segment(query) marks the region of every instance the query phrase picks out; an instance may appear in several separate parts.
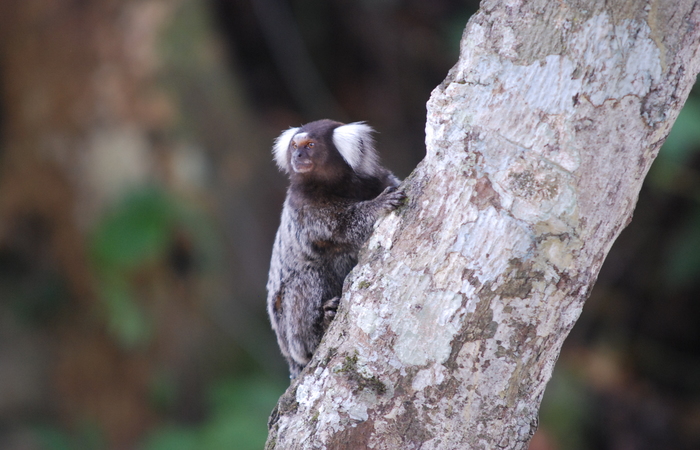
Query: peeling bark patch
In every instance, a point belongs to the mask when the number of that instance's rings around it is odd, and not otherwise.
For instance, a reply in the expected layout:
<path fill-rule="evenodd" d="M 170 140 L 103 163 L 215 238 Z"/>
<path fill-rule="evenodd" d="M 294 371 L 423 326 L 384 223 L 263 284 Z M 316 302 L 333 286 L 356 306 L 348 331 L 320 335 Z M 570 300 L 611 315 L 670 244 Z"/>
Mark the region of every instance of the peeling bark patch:
<path fill-rule="evenodd" d="M 352 305 L 353 313 L 355 318 L 355 322 L 360 329 L 371 338 L 374 338 L 381 320 L 372 304 L 368 307 L 358 302 Z"/>
<path fill-rule="evenodd" d="M 558 236 L 549 236 L 543 239 L 538 248 L 539 252 L 545 256 L 549 262 L 555 266 L 558 271 L 572 270 L 574 266 L 575 252 L 580 249 L 581 243 L 577 240 L 572 240 L 566 233 Z"/>
<path fill-rule="evenodd" d="M 379 247 L 382 247 L 387 250 L 391 250 L 394 235 L 398 229 L 401 220 L 397 212 L 394 211 L 378 221 L 375 231 L 371 236 L 368 245 L 368 249 L 375 249 Z"/>
<path fill-rule="evenodd" d="M 489 339 L 495 336 L 499 324 L 493 320 L 494 315 L 490 304 L 496 295 L 491 289 L 491 284 L 489 283 L 482 287 L 478 293 L 479 299 L 474 311 L 468 318 L 463 325 L 462 332 L 458 334 L 465 337 L 463 341 L 453 343 L 454 348 L 451 357 L 456 357 L 464 343 L 478 340 Z"/>
<path fill-rule="evenodd" d="M 300 406 L 307 410 L 311 408 L 316 401 L 321 397 L 321 392 L 322 382 L 314 377 L 306 377 L 297 385 L 294 393 L 294 397 L 298 406 Z"/>
<path fill-rule="evenodd" d="M 431 367 L 418 371 L 413 378 L 411 386 L 414 390 L 419 391 L 431 386 L 441 384 L 445 378 L 445 367 L 441 364 L 433 364 Z"/>
<path fill-rule="evenodd" d="M 421 303 L 400 309 L 391 316 L 391 329 L 396 335 L 396 342 L 394 349 L 397 358 L 406 365 L 424 365 L 432 361 L 444 363 L 451 353 L 451 341 L 461 328 L 461 315 L 456 314 L 461 307 L 463 299 L 461 294 L 447 291 L 437 291 L 423 298 Z"/>
<path fill-rule="evenodd" d="M 474 188 L 474 193 L 470 200 L 480 210 L 486 209 L 487 207 L 492 206 L 497 209 L 501 209 L 500 195 L 494 190 L 491 181 L 486 177 L 482 177 L 478 179 Z"/>
<path fill-rule="evenodd" d="M 522 360 L 518 360 L 516 363 L 516 366 L 510 377 L 508 384 L 508 388 L 505 393 L 506 405 L 510 408 L 514 407 L 516 403 L 516 399 L 518 398 L 521 384 L 525 369 L 527 365 L 522 362 Z"/>
<path fill-rule="evenodd" d="M 336 450 L 369 450 L 375 447 L 370 445 L 369 442 L 375 430 L 373 422 L 369 421 L 365 421 L 358 424 L 354 427 L 349 427 L 345 428 L 340 432 L 335 434 L 328 440 L 328 444 L 326 448 Z"/>
<path fill-rule="evenodd" d="M 424 420 L 419 420 L 424 416 L 416 408 L 414 402 L 406 401 L 403 404 L 404 413 L 396 417 L 394 427 L 398 429 L 398 435 L 403 437 L 403 444 L 401 448 L 408 449 L 419 449 L 422 443 L 430 440 L 433 436 L 425 426 L 423 426 Z"/>
<path fill-rule="evenodd" d="M 495 293 L 504 298 L 515 298 L 524 299 L 528 297 L 533 288 L 533 282 L 545 280 L 544 273 L 533 270 L 532 263 L 528 262 L 524 262 L 519 259 L 515 258 L 510 260 L 509 270 L 505 272 L 505 282 L 499 286 Z"/>
<path fill-rule="evenodd" d="M 526 347 L 528 343 L 537 338 L 537 329 L 536 325 L 529 323 L 516 323 L 510 336 L 509 345 L 511 348 L 516 349 L 516 356 L 519 356 L 521 352 L 519 349 Z"/>
<path fill-rule="evenodd" d="M 484 285 L 495 280 L 509 265 L 509 259 L 506 253 L 496 251 L 494 244 L 500 240 L 506 240 L 511 248 L 511 255 L 518 257 L 523 257 L 529 253 L 533 237 L 531 229 L 521 221 L 505 213 L 494 208 L 487 208 L 479 213 L 477 219 L 474 223 L 467 223 L 459 229 L 457 238 L 451 250 L 459 253 L 470 262 L 468 269 L 474 270 L 474 280 L 468 280 L 471 286 Z M 473 230 L 480 230 L 479 235 L 475 234 Z"/>

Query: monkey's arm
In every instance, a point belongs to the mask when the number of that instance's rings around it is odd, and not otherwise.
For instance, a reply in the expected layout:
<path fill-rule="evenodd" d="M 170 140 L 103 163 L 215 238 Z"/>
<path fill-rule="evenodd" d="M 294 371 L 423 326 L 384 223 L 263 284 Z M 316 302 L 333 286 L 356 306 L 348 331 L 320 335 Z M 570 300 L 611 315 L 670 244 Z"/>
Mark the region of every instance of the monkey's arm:
<path fill-rule="evenodd" d="M 346 244 L 354 246 L 358 249 L 369 237 L 372 231 L 373 226 L 378 219 L 400 206 L 406 198 L 405 193 L 394 186 L 389 186 L 376 198 L 356 203 L 347 208 L 340 216 L 337 222 L 337 227 L 334 231 L 334 241 L 339 244 Z"/>

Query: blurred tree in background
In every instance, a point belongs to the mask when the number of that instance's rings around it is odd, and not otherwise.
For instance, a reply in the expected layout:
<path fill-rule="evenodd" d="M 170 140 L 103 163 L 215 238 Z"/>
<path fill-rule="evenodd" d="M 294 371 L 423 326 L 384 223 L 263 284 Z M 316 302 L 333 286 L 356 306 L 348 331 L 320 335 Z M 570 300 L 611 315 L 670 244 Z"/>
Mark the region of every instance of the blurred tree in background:
<path fill-rule="evenodd" d="M 347 121 L 366 120 L 379 130 L 379 147 L 386 165 L 404 178 L 424 155 L 425 102 L 456 60 L 458 40 L 477 1 L 219 0 L 3 0 L 0 4 L 0 449 L 260 449 L 265 441 L 267 416 L 287 384 L 286 371 L 264 313 L 264 290 L 271 247 L 287 182 L 271 164 L 270 145 L 281 130 L 323 117 Z M 692 449 L 700 447 L 700 191 L 700 100 L 692 95 L 646 181 L 634 219 L 613 248 L 582 316 L 567 342 L 543 403 L 541 427 L 531 449 Z"/>

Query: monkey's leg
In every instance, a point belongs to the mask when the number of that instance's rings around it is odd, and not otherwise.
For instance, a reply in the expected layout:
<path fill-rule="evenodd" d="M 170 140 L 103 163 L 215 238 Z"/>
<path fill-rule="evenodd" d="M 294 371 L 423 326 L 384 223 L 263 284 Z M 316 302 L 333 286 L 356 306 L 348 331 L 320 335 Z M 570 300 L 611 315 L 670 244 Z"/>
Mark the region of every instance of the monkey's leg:
<path fill-rule="evenodd" d="M 325 332 L 333 319 L 334 319 L 336 314 L 340 299 L 340 297 L 335 297 L 325 301 L 322 305 L 323 315 L 323 328 L 324 332 Z"/>

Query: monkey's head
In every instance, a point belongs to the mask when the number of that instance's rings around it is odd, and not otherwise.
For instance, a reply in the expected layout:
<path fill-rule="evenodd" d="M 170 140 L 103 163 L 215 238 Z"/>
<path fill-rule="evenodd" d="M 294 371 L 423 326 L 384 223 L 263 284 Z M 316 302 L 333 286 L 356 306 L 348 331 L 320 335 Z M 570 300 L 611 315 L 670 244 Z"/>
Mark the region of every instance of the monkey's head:
<path fill-rule="evenodd" d="M 331 180 L 350 170 L 361 176 L 373 176 L 378 168 L 378 160 L 372 137 L 373 129 L 362 122 L 346 124 L 324 119 L 286 130 L 276 139 L 273 149 L 274 158 L 280 169 L 294 177 L 319 180 Z"/>

